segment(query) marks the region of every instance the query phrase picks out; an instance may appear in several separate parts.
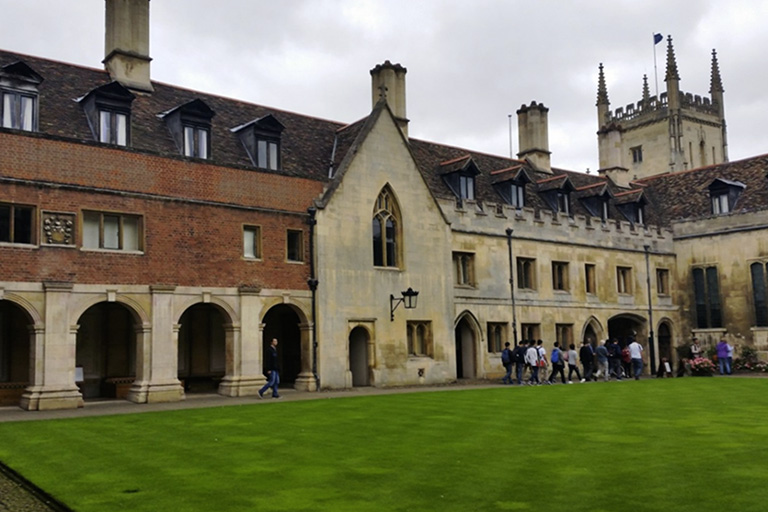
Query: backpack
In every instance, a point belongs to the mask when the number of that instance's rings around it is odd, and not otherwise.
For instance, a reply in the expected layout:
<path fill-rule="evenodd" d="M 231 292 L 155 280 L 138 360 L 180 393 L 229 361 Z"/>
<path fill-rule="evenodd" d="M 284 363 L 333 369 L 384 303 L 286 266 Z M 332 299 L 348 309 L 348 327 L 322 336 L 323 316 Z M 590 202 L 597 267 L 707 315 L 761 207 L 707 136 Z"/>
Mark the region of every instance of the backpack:
<path fill-rule="evenodd" d="M 554 365 L 554 363 L 559 363 L 560 359 L 560 351 L 558 348 L 554 348 L 552 352 L 551 361 Z"/>
<path fill-rule="evenodd" d="M 511 351 L 509 348 L 505 348 L 502 352 L 501 357 L 502 362 L 505 366 L 511 362 Z"/>

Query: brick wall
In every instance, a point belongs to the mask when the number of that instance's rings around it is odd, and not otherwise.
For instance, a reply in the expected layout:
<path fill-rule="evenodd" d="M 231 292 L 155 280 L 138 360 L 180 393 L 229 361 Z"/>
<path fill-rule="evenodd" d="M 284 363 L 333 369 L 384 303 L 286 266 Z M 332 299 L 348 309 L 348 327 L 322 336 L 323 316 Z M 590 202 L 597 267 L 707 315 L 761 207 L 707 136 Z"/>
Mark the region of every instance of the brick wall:
<path fill-rule="evenodd" d="M 76 247 L 0 245 L 0 281 L 33 281 L 54 280 L 78 283 L 167 284 L 195 286 L 231 286 L 248 285 L 272 288 L 305 288 L 310 265 L 286 262 L 286 229 L 304 230 L 305 262 L 309 258 L 306 209 L 323 188 L 321 182 L 255 171 L 235 169 L 143 154 L 137 152 L 46 139 L 42 137 L 0 133 L 0 202 L 35 205 L 39 219 L 42 211 L 77 213 Z M 144 254 L 82 250 L 82 209 L 140 215 L 144 223 Z M 263 258 L 259 261 L 243 259 L 242 225 L 261 226 Z M 76 185 L 84 189 L 39 183 L 50 182 Z M 15 183 L 5 178 L 32 180 L 38 183 Z"/>

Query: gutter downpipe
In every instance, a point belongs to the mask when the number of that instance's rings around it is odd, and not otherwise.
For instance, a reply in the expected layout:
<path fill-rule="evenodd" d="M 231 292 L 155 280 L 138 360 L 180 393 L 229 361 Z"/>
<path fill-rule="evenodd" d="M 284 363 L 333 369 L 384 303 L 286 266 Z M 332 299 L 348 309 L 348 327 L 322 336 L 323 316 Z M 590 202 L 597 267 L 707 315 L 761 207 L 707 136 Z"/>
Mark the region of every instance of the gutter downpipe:
<path fill-rule="evenodd" d="M 320 391 L 320 381 L 317 370 L 317 353 L 318 343 L 317 339 L 316 318 L 317 291 L 318 283 L 315 273 L 315 260 L 314 237 L 315 226 L 317 222 L 315 217 L 317 212 L 316 207 L 312 206 L 307 209 L 308 217 L 307 222 L 309 229 L 310 274 L 307 283 L 312 295 L 311 309 L 312 313 L 312 370 L 316 385 L 316 391 Z"/>

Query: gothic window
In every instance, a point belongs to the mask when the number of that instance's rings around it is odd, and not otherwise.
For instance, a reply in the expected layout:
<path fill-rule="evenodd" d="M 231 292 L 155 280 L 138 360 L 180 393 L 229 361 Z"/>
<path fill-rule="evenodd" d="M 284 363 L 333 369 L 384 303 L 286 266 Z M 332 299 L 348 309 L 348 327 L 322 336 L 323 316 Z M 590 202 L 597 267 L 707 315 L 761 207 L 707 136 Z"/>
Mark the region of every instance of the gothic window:
<path fill-rule="evenodd" d="M 564 291 L 569 291 L 568 266 L 568 262 L 552 262 L 552 282 L 553 290 Z"/>
<path fill-rule="evenodd" d="M 753 293 L 753 297 L 755 312 L 755 325 L 763 327 L 768 325 L 768 287 L 766 283 L 766 271 L 768 268 L 763 262 L 755 262 L 750 266 L 751 272 Z"/>
<path fill-rule="evenodd" d="M 620 294 L 632 294 L 632 269 L 629 267 L 617 267 L 617 292 Z"/>
<path fill-rule="evenodd" d="M 453 255 L 455 277 L 454 281 L 457 286 L 461 286 L 470 287 L 474 286 L 474 253 L 454 252 Z"/>
<path fill-rule="evenodd" d="M 488 353 L 501 353 L 503 349 L 503 345 L 507 337 L 506 333 L 507 325 L 506 323 L 492 322 L 488 322 Z"/>
<path fill-rule="evenodd" d="M 421 356 L 432 357 L 432 331 L 431 322 L 427 321 L 407 321 L 407 332 L 408 354 L 412 356 Z"/>
<path fill-rule="evenodd" d="M 637 164 L 642 163 L 643 159 L 643 157 L 642 146 L 637 146 L 630 149 L 630 150 L 632 154 L 632 159 L 633 163 Z"/>
<path fill-rule="evenodd" d="M 535 272 L 535 268 L 536 260 L 531 258 L 524 258 L 518 257 L 516 261 L 517 273 L 517 285 L 518 289 L 525 289 L 532 290 L 536 289 Z"/>
<path fill-rule="evenodd" d="M 373 264 L 378 267 L 399 267 L 399 256 L 401 232 L 399 209 L 390 188 L 385 187 L 379 195 L 374 206 L 372 222 Z"/>
<path fill-rule="evenodd" d="M 699 328 L 715 328 L 722 327 L 722 316 L 719 292 L 719 287 L 717 267 L 712 266 L 704 268 L 694 268 L 692 272 L 693 276 L 694 292 L 696 308 L 696 326 Z"/>

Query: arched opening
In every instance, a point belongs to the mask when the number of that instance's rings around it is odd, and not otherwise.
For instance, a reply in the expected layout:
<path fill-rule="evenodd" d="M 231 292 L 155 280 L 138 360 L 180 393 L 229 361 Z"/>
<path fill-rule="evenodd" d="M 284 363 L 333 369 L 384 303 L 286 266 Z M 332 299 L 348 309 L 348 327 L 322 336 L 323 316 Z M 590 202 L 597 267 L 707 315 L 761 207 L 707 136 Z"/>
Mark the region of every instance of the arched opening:
<path fill-rule="evenodd" d="M 672 331 L 668 322 L 663 322 L 659 325 L 658 332 L 658 344 L 660 361 L 666 358 L 672 365 Z"/>
<path fill-rule="evenodd" d="M 635 339 L 647 349 L 646 342 L 647 337 L 645 320 L 641 317 L 634 316 L 634 315 L 625 314 L 615 316 L 608 321 L 609 338 L 616 338 L 622 347 L 630 343 L 632 339 Z"/>
<path fill-rule="evenodd" d="M 583 336 L 582 341 L 588 343 L 594 347 L 599 340 L 598 335 L 595 329 L 591 323 L 585 327 Z"/>
<path fill-rule="evenodd" d="M 475 344 L 476 340 L 475 331 L 465 315 L 459 322 L 455 329 L 456 370 L 456 375 L 457 379 L 469 379 L 477 377 L 475 362 Z"/>
<path fill-rule="evenodd" d="M 136 356 L 136 333 L 134 316 L 129 308 L 117 302 L 101 302 L 90 307 L 81 315 L 78 321 L 79 326 L 76 337 L 76 368 L 81 369 L 76 372 L 78 378 L 82 375 L 82 380 L 77 382 L 84 399 L 103 398 L 124 398 L 135 378 Z"/>
<path fill-rule="evenodd" d="M 19 306 L 7 300 L 0 300 L 0 406 L 7 405 L 18 405 L 21 397 L 30 379 L 30 341 L 32 321 L 26 312 Z"/>
<path fill-rule="evenodd" d="M 280 378 L 281 384 L 294 384 L 301 371 L 301 360 L 302 354 L 300 325 L 301 321 L 298 315 L 291 306 L 280 304 L 271 308 L 264 317 L 263 344 L 263 361 L 267 361 L 267 351 L 273 338 L 278 339 L 278 362 L 280 370 Z"/>
<path fill-rule="evenodd" d="M 181 316 L 178 337 L 178 379 L 183 382 L 185 392 L 192 393 L 209 392 L 216 392 L 219 384 L 226 372 L 226 344 L 225 317 L 217 307 L 211 304 L 196 304 L 187 309 Z"/>
<path fill-rule="evenodd" d="M 352 374 L 352 383 L 353 387 L 366 386 L 370 386 L 370 367 L 368 353 L 368 348 L 370 337 L 367 330 L 363 327 L 358 326 L 353 329 L 349 336 L 349 367 Z"/>

